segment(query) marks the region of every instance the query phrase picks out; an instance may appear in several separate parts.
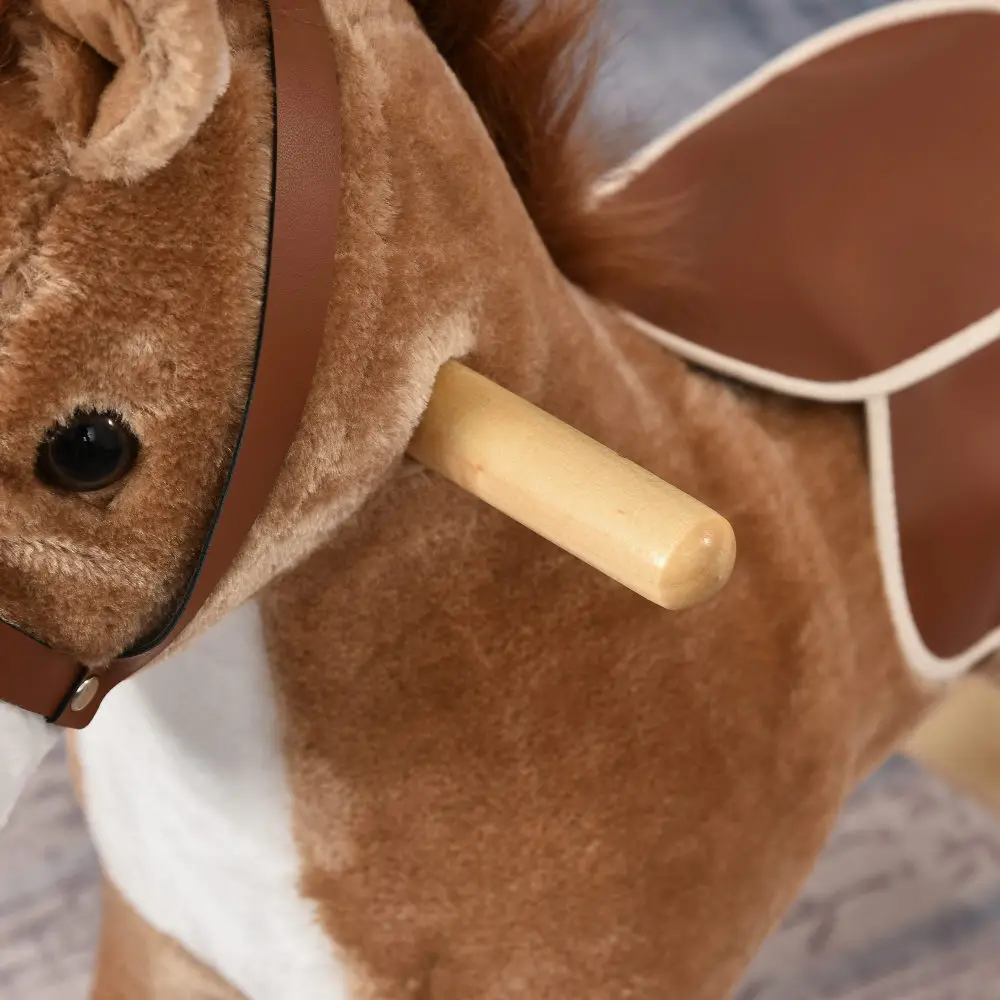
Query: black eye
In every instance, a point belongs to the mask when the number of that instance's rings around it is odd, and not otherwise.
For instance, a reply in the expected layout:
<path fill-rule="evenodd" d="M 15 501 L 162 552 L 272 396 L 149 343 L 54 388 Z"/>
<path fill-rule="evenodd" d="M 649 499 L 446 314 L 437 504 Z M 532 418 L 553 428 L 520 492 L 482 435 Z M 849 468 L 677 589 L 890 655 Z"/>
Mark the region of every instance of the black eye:
<path fill-rule="evenodd" d="M 82 493 L 103 489 L 119 481 L 131 470 L 139 451 L 139 443 L 122 419 L 115 413 L 76 413 L 69 423 L 53 428 L 39 447 L 36 470 L 39 477 L 49 485 L 72 492 Z"/>

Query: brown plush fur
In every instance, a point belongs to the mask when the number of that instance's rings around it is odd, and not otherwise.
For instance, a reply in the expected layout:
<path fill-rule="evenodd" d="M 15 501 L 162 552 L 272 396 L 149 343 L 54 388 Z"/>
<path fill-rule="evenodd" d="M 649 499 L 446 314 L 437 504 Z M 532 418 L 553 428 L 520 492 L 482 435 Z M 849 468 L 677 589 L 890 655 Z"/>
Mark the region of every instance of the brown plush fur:
<path fill-rule="evenodd" d="M 850 412 L 736 395 L 690 371 L 570 284 L 552 260 L 600 291 L 603 253 L 582 200 L 585 174 L 567 150 L 575 97 L 559 112 L 557 93 L 510 89 L 515 52 L 536 52 L 527 80 L 563 87 L 558 64 L 572 22 L 540 14 L 521 37 L 498 5 L 421 5 L 434 45 L 406 0 L 327 0 L 343 92 L 343 227 L 323 354 L 302 427 L 274 493 L 238 564 L 197 624 L 200 630 L 254 593 L 262 593 L 274 679 L 279 693 L 306 892 L 354 975 L 357 998 L 722 1000 L 808 870 L 847 790 L 917 716 L 927 699 L 900 660 L 881 593 L 858 424 Z M 161 615 L 186 573 L 213 504 L 243 395 L 259 305 L 270 130 L 266 38 L 258 2 L 223 3 L 232 49 L 232 84 L 198 134 L 163 168 L 129 186 L 86 182 L 73 174 L 62 138 L 68 123 L 43 112 L 63 64 L 20 60 L 0 87 L 0 239 L 0 610 L 98 665 Z M 456 355 L 732 516 L 742 549 L 732 584 L 710 608 L 666 615 L 433 476 L 400 462 L 442 362 Z M 143 461 L 122 487 L 92 499 L 53 494 L 33 478 L 34 447 L 48 427 L 85 403 L 124 412 L 144 443 Z M 459 12 L 482 17 L 465 33 Z"/>

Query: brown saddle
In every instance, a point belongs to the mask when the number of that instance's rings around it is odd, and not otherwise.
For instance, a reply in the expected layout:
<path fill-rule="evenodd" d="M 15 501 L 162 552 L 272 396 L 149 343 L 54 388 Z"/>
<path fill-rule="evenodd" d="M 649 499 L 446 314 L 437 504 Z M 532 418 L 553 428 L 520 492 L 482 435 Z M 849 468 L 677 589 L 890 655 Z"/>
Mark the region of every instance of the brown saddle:
<path fill-rule="evenodd" d="M 767 389 L 810 399 L 865 404 L 868 425 L 876 528 L 890 606 L 904 651 L 917 671 L 933 679 L 951 678 L 1000 649 L 1000 79 L 1000 2 L 996 0 L 909 0 L 847 22 L 785 54 L 634 159 L 602 187 L 598 197 L 626 201 L 635 209 L 670 212 L 674 221 L 664 237 L 664 254 L 684 262 L 688 282 L 668 295 L 636 292 L 621 302 L 645 332 L 695 363 Z"/>

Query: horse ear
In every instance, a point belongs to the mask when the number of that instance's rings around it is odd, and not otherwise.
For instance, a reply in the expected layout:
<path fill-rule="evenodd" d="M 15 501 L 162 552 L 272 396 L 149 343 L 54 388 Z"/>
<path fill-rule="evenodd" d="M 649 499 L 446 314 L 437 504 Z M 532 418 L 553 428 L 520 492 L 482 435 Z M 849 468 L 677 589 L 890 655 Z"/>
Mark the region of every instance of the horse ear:
<path fill-rule="evenodd" d="M 164 166 L 197 132 L 228 85 L 230 72 L 229 47 L 216 0 L 38 0 L 39 12 L 69 36 L 83 42 L 111 67 L 114 74 L 100 95 L 92 125 L 74 155 L 73 168 L 77 175 L 94 180 L 135 181 Z"/>

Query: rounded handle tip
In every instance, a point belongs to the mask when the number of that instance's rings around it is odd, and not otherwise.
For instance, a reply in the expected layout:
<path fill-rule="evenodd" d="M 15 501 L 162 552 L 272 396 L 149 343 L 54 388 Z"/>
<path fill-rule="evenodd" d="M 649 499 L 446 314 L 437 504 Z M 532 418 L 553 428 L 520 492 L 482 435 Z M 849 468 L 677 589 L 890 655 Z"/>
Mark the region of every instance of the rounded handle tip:
<path fill-rule="evenodd" d="M 708 601 L 722 590 L 729 580 L 735 565 L 737 545 L 733 528 L 725 518 L 715 513 L 695 523 L 677 544 L 666 561 L 660 579 L 660 604 L 667 609 L 678 611 L 687 609 Z"/>

